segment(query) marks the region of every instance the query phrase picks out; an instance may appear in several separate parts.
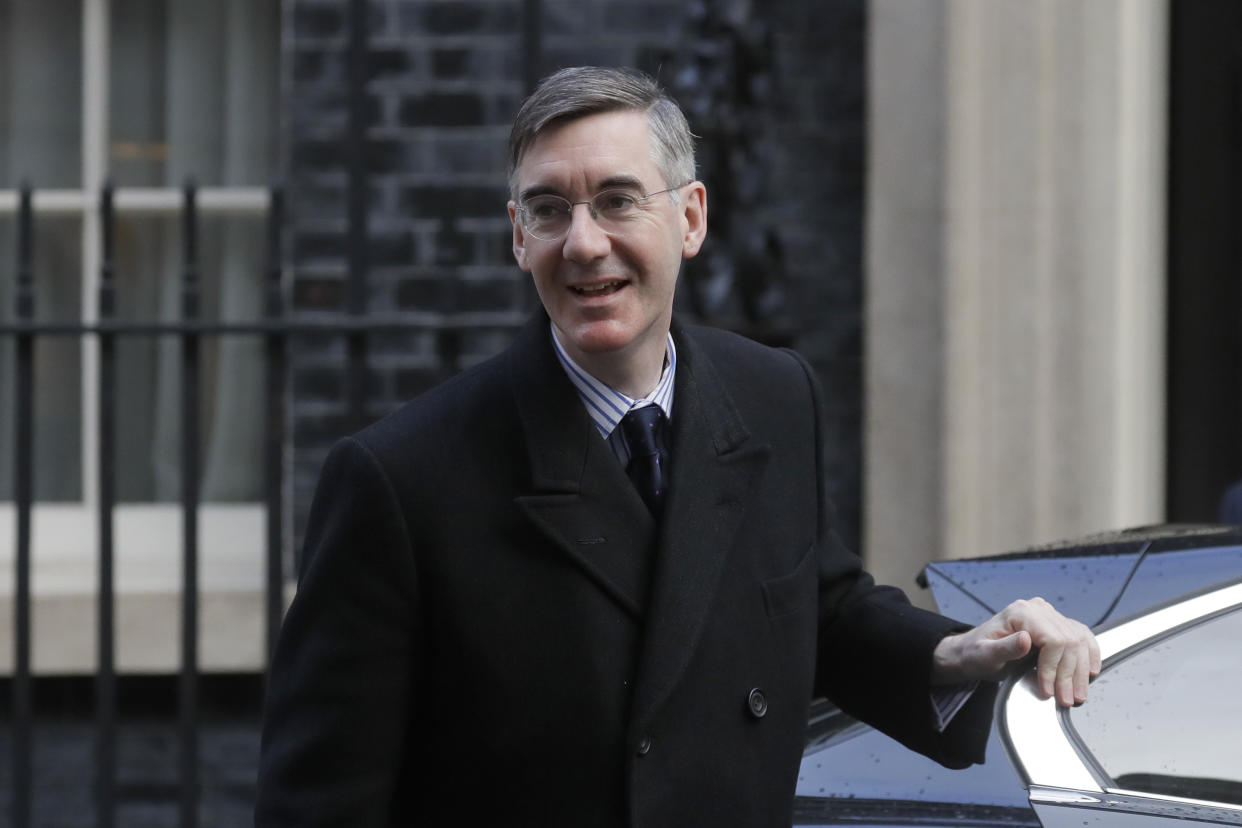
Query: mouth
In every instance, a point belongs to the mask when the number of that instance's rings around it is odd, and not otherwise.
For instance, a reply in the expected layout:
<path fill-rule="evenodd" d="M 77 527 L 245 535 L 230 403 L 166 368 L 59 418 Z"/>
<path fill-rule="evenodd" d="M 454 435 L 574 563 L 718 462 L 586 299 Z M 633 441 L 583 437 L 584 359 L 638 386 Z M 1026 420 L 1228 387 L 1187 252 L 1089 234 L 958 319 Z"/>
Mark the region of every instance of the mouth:
<path fill-rule="evenodd" d="M 579 296 L 588 297 L 596 297 L 610 295 L 620 290 L 626 286 L 628 282 L 624 280 L 620 280 L 588 285 L 574 286 L 570 286 L 570 290 Z"/>

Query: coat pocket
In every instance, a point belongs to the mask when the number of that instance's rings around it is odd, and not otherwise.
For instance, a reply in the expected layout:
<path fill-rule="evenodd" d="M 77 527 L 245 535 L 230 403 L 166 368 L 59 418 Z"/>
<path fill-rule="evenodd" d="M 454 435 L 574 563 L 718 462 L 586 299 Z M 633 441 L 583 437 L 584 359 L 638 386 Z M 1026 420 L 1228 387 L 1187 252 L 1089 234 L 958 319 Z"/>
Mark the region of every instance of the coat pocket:
<path fill-rule="evenodd" d="M 787 574 L 770 579 L 761 583 L 765 606 L 768 616 L 774 618 L 794 613 L 814 604 L 817 593 L 816 564 L 817 560 L 815 544 L 812 544 L 792 571 Z"/>

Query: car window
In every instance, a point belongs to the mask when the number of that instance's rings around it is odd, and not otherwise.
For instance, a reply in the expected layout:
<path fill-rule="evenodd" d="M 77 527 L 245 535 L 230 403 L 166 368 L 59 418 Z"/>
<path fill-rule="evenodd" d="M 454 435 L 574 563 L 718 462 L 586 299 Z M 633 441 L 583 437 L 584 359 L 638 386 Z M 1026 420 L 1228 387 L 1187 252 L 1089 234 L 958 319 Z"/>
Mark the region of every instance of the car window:
<path fill-rule="evenodd" d="M 1238 643 L 1242 640 L 1242 610 L 1234 610 L 1147 645 L 1105 669 L 1093 685 L 1088 703 L 1070 713 L 1072 727 L 1099 766 L 1117 789 L 1242 805 L 1242 660 Z"/>

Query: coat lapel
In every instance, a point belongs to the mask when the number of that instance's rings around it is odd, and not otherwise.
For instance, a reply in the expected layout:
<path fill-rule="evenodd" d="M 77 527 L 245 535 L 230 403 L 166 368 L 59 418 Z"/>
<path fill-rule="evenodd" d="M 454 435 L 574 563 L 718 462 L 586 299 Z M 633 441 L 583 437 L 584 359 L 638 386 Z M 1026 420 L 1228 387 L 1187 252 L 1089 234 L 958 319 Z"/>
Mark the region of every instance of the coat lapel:
<path fill-rule="evenodd" d="M 514 498 L 520 509 L 569 561 L 638 620 L 644 615 L 651 555 L 656 529 L 654 520 L 607 445 L 596 430 L 552 350 L 548 318 L 540 313 L 523 329 L 508 356 L 511 387 L 526 440 L 532 484 L 531 492 Z"/>
<path fill-rule="evenodd" d="M 673 413 L 672 482 L 660 535 L 635 692 L 632 726 L 642 731 L 679 680 L 691 657 L 709 613 L 734 538 L 744 516 L 754 482 L 768 461 L 769 447 L 751 442 L 745 424 L 706 355 L 696 345 L 692 337 L 673 328 L 679 355 Z"/>

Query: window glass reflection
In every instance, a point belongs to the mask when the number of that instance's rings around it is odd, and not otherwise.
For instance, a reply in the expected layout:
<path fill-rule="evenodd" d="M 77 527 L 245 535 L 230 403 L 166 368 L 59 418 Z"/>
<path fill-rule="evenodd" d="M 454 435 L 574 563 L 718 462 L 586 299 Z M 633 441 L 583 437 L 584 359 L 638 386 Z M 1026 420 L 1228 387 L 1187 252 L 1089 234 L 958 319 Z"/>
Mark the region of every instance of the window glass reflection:
<path fill-rule="evenodd" d="M 1242 611 L 1234 611 L 1195 626 L 1143 649 L 1109 668 L 1094 682 L 1089 703 L 1071 713 L 1073 727 L 1117 788 L 1150 793 L 1242 805 L 1242 663 L 1237 655 L 1242 633 Z"/>
<path fill-rule="evenodd" d="M 12 0 L 0 3 L 0 189 L 15 189 L 25 179 L 37 188 L 75 188 L 80 186 L 82 64 L 80 2 L 40 0 Z"/>
<path fill-rule="evenodd" d="M 178 186 L 190 175 L 202 186 L 265 186 L 274 173 L 278 114 L 279 3 L 274 0 L 113 0 L 110 6 L 111 53 L 109 167 L 117 186 Z"/>

